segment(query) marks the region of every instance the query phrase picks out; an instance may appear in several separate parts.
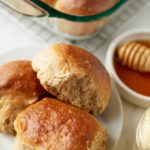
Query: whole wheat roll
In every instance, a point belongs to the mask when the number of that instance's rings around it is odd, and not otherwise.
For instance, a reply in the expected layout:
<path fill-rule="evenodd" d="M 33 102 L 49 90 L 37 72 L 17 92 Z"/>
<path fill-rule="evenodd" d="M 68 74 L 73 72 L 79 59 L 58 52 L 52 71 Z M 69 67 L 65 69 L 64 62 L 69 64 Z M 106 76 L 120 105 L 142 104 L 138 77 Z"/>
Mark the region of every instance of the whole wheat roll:
<path fill-rule="evenodd" d="M 37 72 L 37 76 L 41 83 L 44 88 L 50 93 L 55 96 L 60 100 L 73 105 L 77 107 L 81 108 L 89 112 L 96 114 L 102 113 L 105 109 L 109 101 L 111 91 L 111 87 L 110 78 L 108 73 L 105 68 L 99 60 L 93 55 L 84 49 L 74 45 L 59 43 L 52 45 L 48 48 L 40 53 L 34 58 L 32 63 L 33 69 Z"/>
<path fill-rule="evenodd" d="M 0 66 L 0 132 L 10 134 L 15 134 L 13 123 L 19 113 L 22 111 L 28 106 L 36 102 L 40 99 L 44 97 L 47 93 L 40 84 L 39 80 L 37 79 L 36 74 L 33 70 L 31 65 L 31 61 L 25 60 L 22 60 L 18 61 L 13 61 Z"/>
<path fill-rule="evenodd" d="M 102 123 L 96 120 L 93 116 L 86 112 L 82 110 L 64 103 L 52 98 L 45 98 L 38 102 L 30 106 L 20 114 L 15 121 L 14 125 L 17 133 L 17 141 L 16 150 L 106 150 L 108 138 L 107 135 L 107 130 Z"/>
<path fill-rule="evenodd" d="M 77 0 L 42 0 L 42 1 L 58 10 L 58 11 L 69 14 L 77 16 L 89 16 L 97 14 L 105 11 L 113 7 L 119 0 Z M 95 34 L 97 31 L 98 33 L 98 29 L 105 25 L 110 19 L 110 17 L 106 17 L 102 19 L 100 19 L 95 21 L 95 20 L 88 22 L 81 22 L 69 21 L 65 19 L 56 18 L 54 19 L 50 19 L 50 24 L 51 22 L 54 26 L 55 24 L 55 30 L 57 27 L 57 31 L 62 34 L 65 33 L 72 36 L 83 37 L 83 36 L 88 37 Z"/>

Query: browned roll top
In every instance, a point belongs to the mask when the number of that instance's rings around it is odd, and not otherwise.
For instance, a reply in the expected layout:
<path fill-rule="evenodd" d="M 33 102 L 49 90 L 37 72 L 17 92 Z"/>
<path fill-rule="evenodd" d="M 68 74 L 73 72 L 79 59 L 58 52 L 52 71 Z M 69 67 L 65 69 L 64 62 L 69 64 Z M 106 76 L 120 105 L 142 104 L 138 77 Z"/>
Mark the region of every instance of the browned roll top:
<path fill-rule="evenodd" d="M 103 12 L 112 7 L 118 2 L 120 1 L 118 0 L 42 0 L 42 1 L 51 6 L 55 8 L 60 11 L 70 14 L 77 15 L 85 16 L 97 14 L 101 12 Z"/>
<path fill-rule="evenodd" d="M 14 62 L 10 62 L 0 67 L 0 95 L 2 95 L 7 92 L 15 95 L 20 94 L 22 94 L 22 96 L 29 97 L 40 97 L 46 93 L 45 91 L 40 84 L 36 76 L 36 74 L 33 70 L 31 65 L 31 61 L 12 61 Z"/>
<path fill-rule="evenodd" d="M 0 67 L 0 132 L 2 132 L 10 134 L 15 134 L 15 132 L 13 127 L 13 123 L 19 113 L 25 109 L 28 106 L 34 103 L 40 99 L 45 95 L 47 95 L 47 93 L 42 87 L 37 79 L 36 74 L 33 70 L 30 61 L 15 61 L 5 64 Z"/>
<path fill-rule="evenodd" d="M 15 128 L 17 132 L 17 139 L 22 143 L 28 147 L 32 149 L 41 150 L 78 150 L 91 150 L 92 144 L 97 138 L 102 137 L 99 139 L 99 143 L 104 145 L 98 145 L 101 146 L 105 146 L 100 149 L 98 146 L 97 150 L 102 150 L 106 145 L 105 141 L 107 138 L 106 129 L 104 129 L 103 125 L 99 122 L 91 115 L 84 111 L 74 107 L 51 98 L 45 98 L 39 102 L 29 107 L 23 112 L 18 116 L 15 122 Z"/>

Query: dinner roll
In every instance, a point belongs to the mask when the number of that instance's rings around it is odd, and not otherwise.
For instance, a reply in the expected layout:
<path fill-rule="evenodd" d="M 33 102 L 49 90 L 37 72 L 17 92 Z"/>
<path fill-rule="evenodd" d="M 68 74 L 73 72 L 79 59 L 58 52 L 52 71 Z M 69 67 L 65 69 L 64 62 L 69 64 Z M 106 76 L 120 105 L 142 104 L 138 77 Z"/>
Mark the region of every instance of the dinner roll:
<path fill-rule="evenodd" d="M 109 9 L 114 6 L 118 1 L 119 3 L 119 0 L 42 0 L 42 1 L 58 10 L 63 12 L 66 13 L 74 15 L 85 16 L 94 15 L 105 11 Z"/>
<path fill-rule="evenodd" d="M 104 12 L 109 9 L 110 9 L 114 6 L 120 1 L 118 0 L 41 0 L 50 6 L 61 12 L 72 15 L 79 16 L 90 16 L 98 14 Z M 48 20 L 50 21 L 50 24 L 53 24 L 55 27 L 55 31 L 60 34 L 70 38 L 77 38 L 81 39 L 81 37 L 84 38 L 86 38 L 95 34 L 99 31 L 99 29 L 107 23 L 110 19 L 110 17 L 103 17 L 105 18 L 101 18 L 98 20 L 93 20 L 89 22 L 80 21 L 82 22 L 76 22 L 76 20 L 72 21 L 69 21 L 65 19 L 56 18 Z"/>
<path fill-rule="evenodd" d="M 44 98 L 44 99 L 30 106 L 25 110 L 19 114 L 14 123 L 15 129 L 17 133 L 17 143 L 16 150 L 72 150 L 106 150 L 107 136 L 107 131 L 102 123 L 98 122 L 93 116 L 86 112 L 70 105 L 61 102 L 51 98 Z"/>
<path fill-rule="evenodd" d="M 37 72 L 37 76 L 44 88 L 50 93 L 57 97 L 58 99 L 71 104 L 75 106 L 83 109 L 89 112 L 97 114 L 103 112 L 107 105 L 110 95 L 111 88 L 110 87 L 110 78 L 106 70 L 100 61 L 93 55 L 87 51 L 79 47 L 67 44 L 63 44 L 55 44 L 50 46 L 50 47 L 43 51 L 35 57 L 32 63 L 33 69 Z"/>
<path fill-rule="evenodd" d="M 18 114 L 19 113 L 29 105 L 35 102 L 45 95 L 46 93 L 45 91 L 40 84 L 36 77 L 36 73 L 33 70 L 30 61 L 14 61 L 6 64 L 0 67 L 0 132 L 2 132 L 10 134 L 14 134 L 15 132 L 13 127 L 13 123 L 15 119 Z"/>

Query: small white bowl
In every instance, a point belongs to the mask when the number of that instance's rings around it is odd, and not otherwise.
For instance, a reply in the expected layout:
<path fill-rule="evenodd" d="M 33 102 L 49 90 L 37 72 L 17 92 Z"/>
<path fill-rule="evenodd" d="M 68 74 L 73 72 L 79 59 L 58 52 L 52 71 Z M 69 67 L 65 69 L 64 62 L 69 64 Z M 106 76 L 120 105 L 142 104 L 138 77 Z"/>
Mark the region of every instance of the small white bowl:
<path fill-rule="evenodd" d="M 150 29 L 135 29 L 137 30 L 132 30 L 125 33 L 118 37 L 110 44 L 106 57 L 106 65 L 107 69 L 109 72 L 112 78 L 112 80 L 116 86 L 120 93 L 122 97 L 132 103 L 142 107 L 146 108 L 150 107 L 150 97 L 146 96 L 145 96 L 134 91 L 125 85 L 118 76 L 115 70 L 113 62 L 114 62 L 114 57 L 115 51 L 118 45 L 119 45 L 126 42 L 138 40 L 150 40 Z"/>

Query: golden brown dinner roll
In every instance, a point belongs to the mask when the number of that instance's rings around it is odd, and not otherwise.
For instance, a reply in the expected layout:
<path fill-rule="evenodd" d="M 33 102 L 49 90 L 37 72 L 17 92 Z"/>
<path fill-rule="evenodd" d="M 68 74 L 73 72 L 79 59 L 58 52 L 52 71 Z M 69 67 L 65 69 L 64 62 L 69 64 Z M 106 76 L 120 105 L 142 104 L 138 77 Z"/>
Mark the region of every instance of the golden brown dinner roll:
<path fill-rule="evenodd" d="M 93 116 L 86 112 L 77 108 L 61 102 L 51 98 L 46 98 L 30 106 L 25 110 L 19 114 L 14 123 L 15 129 L 17 133 L 17 143 L 16 150 L 72 150 L 106 150 L 107 136 L 107 131 L 104 126 L 93 117 Z"/>
<path fill-rule="evenodd" d="M 89 112 L 97 114 L 103 112 L 107 105 L 110 95 L 111 88 L 110 87 L 110 78 L 106 70 L 100 61 L 93 55 L 87 51 L 79 47 L 73 45 L 65 44 L 56 44 L 52 45 L 44 51 L 43 51 L 35 57 L 32 63 L 33 69 L 37 72 L 37 76 L 44 88 L 50 93 L 57 97 L 58 99 L 71 104 L 78 107 L 86 110 Z"/>
<path fill-rule="evenodd" d="M 97 14 L 101 12 L 105 11 L 110 8 L 114 6 L 118 1 L 119 3 L 119 0 L 42 0 L 42 1 L 58 10 L 66 13 L 75 15 L 86 16 Z"/>
<path fill-rule="evenodd" d="M 45 95 L 46 93 L 45 91 L 40 84 L 36 77 L 36 73 L 33 70 L 30 61 L 14 61 L 6 64 L 0 67 L 0 132 L 8 133 L 10 134 L 14 134 L 15 132 L 13 127 L 13 123 L 15 119 L 18 114 L 19 113 L 29 105 L 35 102 Z"/>

